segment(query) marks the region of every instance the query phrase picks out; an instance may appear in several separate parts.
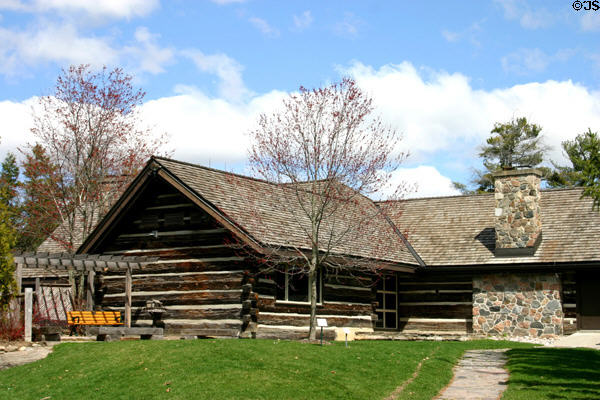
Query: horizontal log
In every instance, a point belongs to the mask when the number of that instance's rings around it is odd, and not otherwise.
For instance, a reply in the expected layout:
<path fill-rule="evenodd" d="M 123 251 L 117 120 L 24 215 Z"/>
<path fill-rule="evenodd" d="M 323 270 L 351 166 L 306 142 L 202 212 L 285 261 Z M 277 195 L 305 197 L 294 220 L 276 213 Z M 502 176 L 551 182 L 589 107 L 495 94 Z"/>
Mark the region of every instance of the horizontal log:
<path fill-rule="evenodd" d="M 353 304 L 338 302 L 333 303 L 325 302 L 325 303 L 317 305 L 318 314 L 339 315 L 346 315 L 350 316 L 361 315 L 369 315 L 372 311 L 372 306 L 369 304 Z M 294 304 L 278 302 L 274 299 L 259 297 L 257 304 L 260 312 L 268 312 L 289 313 L 306 314 L 310 314 L 310 304 Z"/>
<path fill-rule="evenodd" d="M 225 233 L 228 231 L 224 228 L 218 228 L 214 229 L 208 229 L 192 230 L 188 229 L 182 230 L 164 231 L 160 231 L 155 233 L 160 237 L 176 237 L 183 236 L 187 237 L 192 236 L 209 236 L 217 234 Z M 143 232 L 141 233 L 125 233 L 121 234 L 117 237 L 118 239 L 139 238 L 144 238 L 150 236 L 150 232 Z"/>
<path fill-rule="evenodd" d="M 231 273 L 227 274 L 192 274 L 180 276 L 169 275 L 153 276 L 137 276 L 132 279 L 132 289 L 135 291 L 167 291 L 176 290 L 180 291 L 191 290 L 220 290 L 241 289 L 242 281 L 242 275 L 239 273 Z M 125 286 L 123 280 L 107 280 L 105 279 L 100 287 L 108 294 L 119 293 L 123 292 Z"/>
<path fill-rule="evenodd" d="M 233 329 L 221 328 L 209 329 L 207 328 L 203 329 L 199 328 L 187 329 L 183 329 L 170 327 L 165 329 L 166 333 L 171 335 L 194 336 L 201 338 L 219 338 L 230 337 L 235 338 L 239 337 L 242 328 L 231 328 Z"/>
<path fill-rule="evenodd" d="M 195 319 L 241 319 L 241 307 L 236 308 L 224 308 L 202 309 L 167 309 L 162 315 L 162 319 L 182 319 L 186 320 Z M 148 319 L 148 314 L 140 308 L 136 309 L 132 308 L 132 318 L 135 322 L 138 319 Z M 119 310 L 119 309 L 124 310 L 124 308 L 114 307 L 114 309 Z"/>
<path fill-rule="evenodd" d="M 472 304 L 459 304 L 461 305 L 425 306 L 398 306 L 398 315 L 406 317 L 439 318 L 472 318 Z"/>
<path fill-rule="evenodd" d="M 154 300 L 161 301 L 163 305 L 181 305 L 226 304 L 241 304 L 241 290 L 199 290 L 197 291 L 174 291 L 152 292 L 132 292 L 132 305 L 141 307 L 145 306 L 147 301 Z M 101 300 L 101 305 L 106 306 L 120 306 L 124 304 L 125 298 L 125 293 L 103 296 Z"/>
<path fill-rule="evenodd" d="M 308 339 L 308 328 L 287 326 L 278 326 L 280 327 L 258 325 L 256 333 L 256 338 L 261 339 L 280 339 L 293 340 Z M 335 340 L 335 330 L 332 328 L 325 328 L 323 334 L 324 340 Z M 317 334 L 320 338 L 320 329 Z"/>
<path fill-rule="evenodd" d="M 302 314 L 270 313 L 261 312 L 258 316 L 257 323 L 264 325 L 277 325 L 300 326 L 309 326 L 310 320 L 310 315 Z M 364 327 L 368 328 L 372 326 L 372 322 L 370 316 L 360 316 L 350 317 L 331 315 L 319 315 L 316 317 L 327 319 L 328 326 L 345 327 L 353 327 L 360 328 Z"/>
<path fill-rule="evenodd" d="M 109 252 L 109 254 L 128 256 L 147 256 L 158 257 L 162 260 L 173 259 L 221 257 L 229 257 L 238 255 L 235 249 L 234 250 L 230 244 L 214 244 L 216 245 L 194 246 L 182 246 L 152 249 L 128 249 L 125 251 L 121 251 Z"/>
<path fill-rule="evenodd" d="M 398 327 L 400 331 L 422 331 L 433 332 L 456 331 L 463 331 L 466 333 L 472 332 L 472 320 L 467 318 L 461 319 L 438 319 L 400 318 L 399 320 Z"/>
<path fill-rule="evenodd" d="M 402 282 L 404 283 L 399 284 L 398 290 L 400 293 L 405 292 L 421 291 L 424 290 L 431 291 L 454 290 L 458 290 L 472 292 L 472 283 L 470 282 L 466 283 L 462 282 L 442 282 L 412 283 L 406 283 Z"/>
<path fill-rule="evenodd" d="M 407 302 L 466 302 L 472 302 L 472 292 L 464 292 L 460 291 L 447 293 L 449 292 L 429 293 L 431 292 L 423 293 L 403 293 L 398 296 L 398 300 L 400 303 Z"/>

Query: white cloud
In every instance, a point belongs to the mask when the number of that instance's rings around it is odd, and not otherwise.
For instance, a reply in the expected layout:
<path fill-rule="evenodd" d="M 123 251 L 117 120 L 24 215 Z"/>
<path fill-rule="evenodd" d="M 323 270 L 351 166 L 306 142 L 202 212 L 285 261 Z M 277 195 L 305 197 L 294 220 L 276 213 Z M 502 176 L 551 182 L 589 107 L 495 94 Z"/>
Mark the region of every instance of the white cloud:
<path fill-rule="evenodd" d="M 143 72 L 148 72 L 152 74 L 156 74 L 164 72 L 164 66 L 172 61 L 174 57 L 174 50 L 170 48 L 162 48 L 157 44 L 157 40 L 161 35 L 153 34 L 145 27 L 138 27 L 135 32 L 136 46 L 126 46 L 123 50 L 124 55 L 137 61 L 138 66 L 137 69 Z"/>
<path fill-rule="evenodd" d="M 517 20 L 523 28 L 530 29 L 536 29 L 551 26 L 560 16 L 552 13 L 542 6 L 537 2 L 531 5 L 525 0 L 495 0 L 495 2 L 503 8 L 505 18 L 511 20 Z"/>
<path fill-rule="evenodd" d="M 460 38 L 460 34 L 457 32 L 450 31 L 446 30 L 442 30 L 442 35 L 446 41 L 453 43 L 453 42 L 457 42 Z"/>
<path fill-rule="evenodd" d="M 537 48 L 533 49 L 521 49 L 506 56 L 502 57 L 501 61 L 503 69 L 507 72 L 515 73 L 520 75 L 524 75 L 532 72 L 537 73 L 544 71 L 550 62 L 550 58 L 544 52 Z"/>
<path fill-rule="evenodd" d="M 312 23 L 314 19 L 310 11 L 311 10 L 308 10 L 299 15 L 293 15 L 293 19 L 294 25 L 297 30 L 303 30 L 309 27 Z"/>
<path fill-rule="evenodd" d="M 428 197 L 460 195 L 459 191 L 453 187 L 451 179 L 441 174 L 435 167 L 426 165 L 421 165 L 414 168 L 400 168 L 393 173 L 390 182 L 393 187 L 400 185 L 404 185 L 408 187 L 414 187 L 416 191 L 410 191 L 405 194 L 405 198 Z"/>
<path fill-rule="evenodd" d="M 485 20 L 481 20 L 473 23 L 466 28 L 460 31 L 442 30 L 441 33 L 445 40 L 451 43 L 455 43 L 464 40 L 466 40 L 474 46 L 479 47 L 481 44 L 478 38 L 479 34 L 482 30 L 482 25 Z"/>
<path fill-rule="evenodd" d="M 147 15 L 160 6 L 159 0 L 34 0 L 30 1 L 8 0 L 0 0 L 0 9 L 4 9 L 34 13 L 45 13 L 50 11 L 54 11 L 64 15 L 84 15 L 93 18 L 123 18 L 130 19 Z"/>
<path fill-rule="evenodd" d="M 564 62 L 568 60 L 576 54 L 578 50 L 572 49 L 564 49 L 558 50 L 555 54 L 549 55 L 537 48 L 531 49 L 520 49 L 501 58 L 501 62 L 503 69 L 507 72 L 514 73 L 520 75 L 526 75 L 532 73 L 544 72 L 549 65 L 554 62 Z"/>
<path fill-rule="evenodd" d="M 270 37 L 276 37 L 280 34 L 279 30 L 271 26 L 266 20 L 256 17 L 250 17 L 248 20 L 251 24 L 263 34 Z"/>
<path fill-rule="evenodd" d="M 334 31 L 337 35 L 342 36 L 354 37 L 358 35 L 360 26 L 361 26 L 365 23 L 358 18 L 352 13 L 346 12 L 342 21 L 340 21 L 334 25 Z"/>
<path fill-rule="evenodd" d="M 239 101 L 248 96 L 250 92 L 245 86 L 242 77 L 243 66 L 236 61 L 225 54 L 221 53 L 207 55 L 198 50 L 187 50 L 180 53 L 184 56 L 192 60 L 201 71 L 217 75 L 220 79 L 219 86 L 219 95 L 228 100 Z"/>
<path fill-rule="evenodd" d="M 3 160 L 8 151 L 18 155 L 17 147 L 22 147 L 29 143 L 34 143 L 34 138 L 30 131 L 32 125 L 31 110 L 33 105 L 37 104 L 37 98 L 33 97 L 22 102 L 0 101 L 0 121 L 2 121 L 2 128 L 0 131 L 0 156 Z"/>
<path fill-rule="evenodd" d="M 411 64 L 407 62 L 398 65 L 388 65 L 376 70 L 357 62 L 342 72 L 354 77 L 362 88 L 373 96 L 377 112 L 381 114 L 384 120 L 404 134 L 403 146 L 413 154 L 402 169 L 394 174 L 412 182 L 419 182 L 418 196 L 453 194 L 448 177 L 451 163 L 471 165 L 476 156 L 473 149 L 487 138 L 494 123 L 507 121 L 516 116 L 524 116 L 543 127 L 546 142 L 555 148 L 550 154 L 552 159 L 565 163 L 559 144 L 590 128 L 595 131 L 600 130 L 600 92 L 593 91 L 570 81 L 556 81 L 536 82 L 492 90 L 479 90 L 472 88 L 467 77 L 459 73 L 450 74 L 443 71 L 418 70 Z M 170 133 L 171 137 L 168 147 L 175 149 L 174 157 L 188 161 L 206 163 L 210 160 L 217 167 L 245 162 L 248 142 L 247 132 L 254 127 L 261 112 L 271 112 L 278 106 L 286 93 L 275 91 L 260 95 L 247 94 L 239 99 L 212 98 L 196 88 L 179 86 L 175 95 L 150 101 L 144 104 L 141 110 L 143 120 L 158 130 Z M 30 100 L 20 103 L 0 102 L 0 119 L 3 123 L 0 154 L 29 142 Z M 224 55 L 201 56 L 200 60 L 207 72 L 219 74 L 219 64 L 236 63 Z M 238 70 L 239 83 L 244 87 Z"/>
<path fill-rule="evenodd" d="M 275 91 L 255 97 L 244 103 L 233 103 L 223 99 L 211 98 L 195 88 L 182 86 L 177 88 L 177 95 L 147 102 L 142 108 L 142 116 L 144 120 L 153 125 L 160 131 L 166 131 L 171 135 L 169 146 L 175 149 L 174 157 L 180 159 L 192 162 L 205 163 L 236 163 L 245 162 L 247 157 L 248 143 L 247 131 L 256 125 L 259 113 L 271 111 L 279 105 L 285 93 Z"/>
<path fill-rule="evenodd" d="M 24 66 L 34 66 L 41 63 L 52 62 L 60 64 L 69 64 L 90 63 L 96 66 L 104 64 L 115 64 L 119 59 L 118 51 L 112 48 L 106 38 L 92 37 L 82 37 L 72 25 L 64 24 L 60 25 L 49 25 L 42 29 L 18 32 L 0 28 L 0 73 L 13 74 L 23 71 Z"/>
<path fill-rule="evenodd" d="M 591 11 L 589 12 L 584 12 L 580 20 L 580 25 L 582 30 L 592 32 L 600 30 L 600 12 L 595 12 Z"/>
<path fill-rule="evenodd" d="M 154 74 L 164 72 L 164 66 L 172 61 L 175 53 L 174 49 L 161 47 L 157 44 L 159 36 L 151 33 L 144 27 L 138 28 L 135 32 L 133 41 L 123 47 L 114 47 L 112 37 L 83 36 L 74 25 L 65 23 L 60 25 L 56 24 L 49 24 L 42 27 L 21 31 L 16 31 L 0 28 L 0 73 L 7 75 L 23 74 L 27 72 L 27 68 L 52 63 L 62 66 L 70 64 L 90 64 L 95 67 L 107 65 L 127 64 L 132 70 Z"/>
<path fill-rule="evenodd" d="M 489 135 L 494 123 L 507 121 L 516 116 L 525 116 L 532 122 L 541 125 L 548 144 L 554 147 L 549 157 L 560 162 L 566 162 L 560 148 L 560 143 L 584 131 L 589 127 L 593 130 L 600 130 L 600 92 L 591 91 L 584 87 L 571 81 L 548 81 L 541 83 L 536 82 L 488 91 L 472 89 L 468 77 L 458 73 L 450 74 L 443 71 L 426 72 L 417 70 L 412 64 L 405 62 L 399 65 L 388 65 L 377 70 L 359 63 L 354 64 L 341 72 L 354 77 L 360 86 L 373 96 L 375 106 L 384 119 L 404 134 L 402 145 L 412 153 L 408 162 L 433 163 L 432 157 L 450 159 L 469 165 L 476 156 L 475 151 L 468 151 L 483 143 Z"/>

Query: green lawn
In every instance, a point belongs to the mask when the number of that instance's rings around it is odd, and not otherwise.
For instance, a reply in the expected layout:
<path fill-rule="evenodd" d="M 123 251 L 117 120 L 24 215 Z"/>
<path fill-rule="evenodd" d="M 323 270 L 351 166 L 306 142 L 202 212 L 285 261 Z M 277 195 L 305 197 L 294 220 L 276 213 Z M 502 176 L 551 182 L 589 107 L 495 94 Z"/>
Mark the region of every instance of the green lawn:
<path fill-rule="evenodd" d="M 413 375 L 418 364 L 424 359 L 419 375 L 404 388 L 399 398 L 430 399 L 452 378 L 451 368 L 466 349 L 515 347 L 524 348 L 531 346 L 495 341 L 447 342 L 351 342 L 347 349 L 342 342 L 324 346 L 295 342 L 260 340 L 190 340 L 186 341 L 127 341 L 106 343 L 60 344 L 45 360 L 0 372 L 0 398 L 13 399 L 153 399 L 157 398 L 194 399 L 374 399 L 386 397 Z"/>
<path fill-rule="evenodd" d="M 519 399 L 600 399 L 600 351 L 588 349 L 568 349 L 539 348 L 535 349 L 513 349 L 508 352 L 509 360 L 507 366 L 511 374 L 508 388 L 503 398 L 508 400 Z"/>

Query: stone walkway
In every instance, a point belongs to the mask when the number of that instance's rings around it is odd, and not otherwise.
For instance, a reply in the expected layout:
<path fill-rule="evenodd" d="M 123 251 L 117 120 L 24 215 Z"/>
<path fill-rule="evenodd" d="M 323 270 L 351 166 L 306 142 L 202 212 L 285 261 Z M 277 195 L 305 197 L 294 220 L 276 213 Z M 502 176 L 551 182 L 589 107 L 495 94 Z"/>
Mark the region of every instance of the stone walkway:
<path fill-rule="evenodd" d="M 52 346 L 40 346 L 38 347 L 22 347 L 21 350 L 8 352 L 0 354 L 0 370 L 8 368 L 33 362 L 45 358 L 52 350 Z"/>
<path fill-rule="evenodd" d="M 506 383 L 509 377 L 508 373 L 504 368 L 507 358 L 505 354 L 505 349 L 497 350 L 467 350 L 459 363 L 454 369 L 454 377 L 450 384 L 435 398 L 447 400 L 452 399 L 488 399 L 492 400 L 499 399 L 506 388 Z"/>

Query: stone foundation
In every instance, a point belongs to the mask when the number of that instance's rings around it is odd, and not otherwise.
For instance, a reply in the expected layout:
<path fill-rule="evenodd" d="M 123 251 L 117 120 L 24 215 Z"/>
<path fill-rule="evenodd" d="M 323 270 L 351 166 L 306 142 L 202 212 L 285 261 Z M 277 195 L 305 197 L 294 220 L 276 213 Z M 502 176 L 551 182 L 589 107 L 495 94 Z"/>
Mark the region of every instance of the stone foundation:
<path fill-rule="evenodd" d="M 563 314 L 561 300 L 561 280 L 556 274 L 515 274 L 503 273 L 483 276 L 477 276 L 473 278 L 473 333 L 481 335 L 492 335 L 521 336 L 547 338 L 555 337 L 563 334 Z"/>

